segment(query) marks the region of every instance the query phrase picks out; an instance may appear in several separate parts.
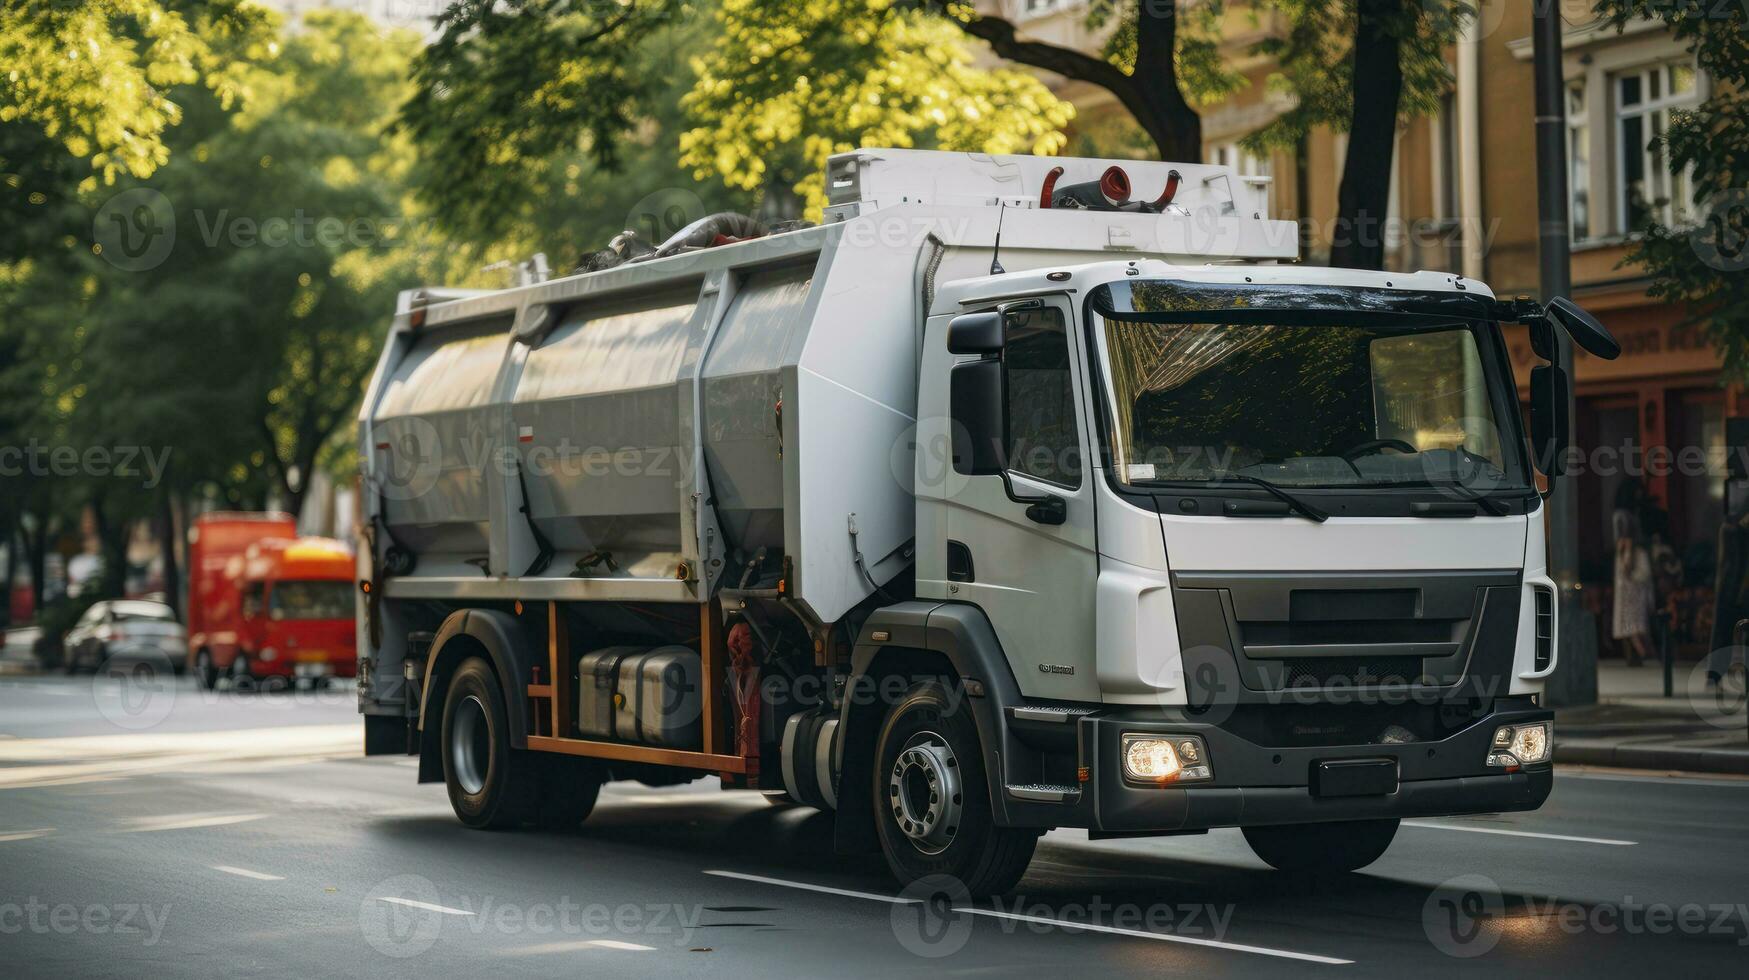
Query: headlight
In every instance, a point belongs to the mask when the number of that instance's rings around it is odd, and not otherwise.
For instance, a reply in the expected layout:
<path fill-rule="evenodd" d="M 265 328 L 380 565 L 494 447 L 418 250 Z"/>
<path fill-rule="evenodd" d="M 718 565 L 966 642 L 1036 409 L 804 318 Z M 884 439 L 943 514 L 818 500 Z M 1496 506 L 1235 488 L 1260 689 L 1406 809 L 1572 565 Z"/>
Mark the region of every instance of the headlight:
<path fill-rule="evenodd" d="M 1132 781 L 1162 783 L 1205 781 L 1213 777 L 1201 739 L 1193 736 L 1124 734 L 1121 739 L 1121 749 L 1125 776 Z"/>
<path fill-rule="evenodd" d="M 1488 766 L 1513 770 L 1525 765 L 1531 765 L 1549 761 L 1552 753 L 1552 725 L 1546 721 L 1528 724 L 1500 726 L 1496 731 L 1487 761 Z"/>

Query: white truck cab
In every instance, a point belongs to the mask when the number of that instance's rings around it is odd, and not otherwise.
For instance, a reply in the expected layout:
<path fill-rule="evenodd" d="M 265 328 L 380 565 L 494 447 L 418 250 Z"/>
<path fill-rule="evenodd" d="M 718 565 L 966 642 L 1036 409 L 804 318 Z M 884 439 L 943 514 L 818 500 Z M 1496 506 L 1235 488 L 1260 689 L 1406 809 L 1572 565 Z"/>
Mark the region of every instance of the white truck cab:
<path fill-rule="evenodd" d="M 369 528 L 361 557 L 361 693 L 369 750 L 418 754 L 422 781 L 445 780 L 459 817 L 473 825 L 582 820 L 603 781 L 716 778 L 834 811 L 842 850 L 881 849 L 900 880 L 947 873 L 976 893 L 1012 887 L 1044 829 L 1081 826 L 1096 835 L 1173 834 L 1234 825 L 1277 868 L 1351 870 L 1382 854 L 1402 817 L 1534 809 L 1551 790 L 1551 714 L 1538 701 L 1557 649 L 1536 470 L 1557 478 L 1566 443 L 1565 380 L 1552 365 L 1532 373 L 1532 437 L 1524 433 L 1500 324 L 1527 324 L 1536 350 L 1551 360 L 1562 331 L 1600 357 L 1617 352 L 1608 332 L 1569 302 L 1500 301 L 1481 283 L 1448 274 L 1360 272 L 1292 266 L 1296 229 L 1267 217 L 1267 182 L 1215 167 L 864 149 L 832 158 L 826 224 L 771 236 L 716 217 L 602 270 L 493 293 L 406 295 L 360 417 Z"/>

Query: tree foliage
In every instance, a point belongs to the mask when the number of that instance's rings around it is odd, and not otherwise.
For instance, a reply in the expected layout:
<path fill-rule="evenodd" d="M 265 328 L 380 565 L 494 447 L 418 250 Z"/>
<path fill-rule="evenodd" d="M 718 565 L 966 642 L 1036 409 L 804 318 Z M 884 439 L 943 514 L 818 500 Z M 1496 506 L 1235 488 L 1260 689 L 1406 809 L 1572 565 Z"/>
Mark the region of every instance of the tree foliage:
<path fill-rule="evenodd" d="M 86 161 L 107 184 L 123 173 L 145 178 L 169 158 L 164 134 L 181 120 L 182 108 L 169 93 L 174 86 L 205 85 L 228 106 L 249 91 L 248 65 L 222 50 L 243 37 L 270 44 L 261 30 L 265 11 L 242 0 L 190 4 L 145 0 L 3 0 L 0 4 L 0 124 L 21 124 L 35 129 L 72 156 Z"/>
<path fill-rule="evenodd" d="M 1749 14 L 1742 5 L 1687 2 L 1683 0 L 1600 0 L 1596 11 L 1620 29 L 1639 19 L 1660 19 L 1710 77 L 1708 98 L 1693 109 L 1674 112 L 1662 141 L 1670 171 L 1691 173 L 1694 212 L 1703 216 L 1698 227 L 1670 227 L 1655 223 L 1636 241 L 1625 262 L 1642 266 L 1653 278 L 1650 295 L 1687 310 L 1687 322 L 1703 329 L 1722 357 L 1726 377 L 1749 382 Z"/>
<path fill-rule="evenodd" d="M 683 103 L 696 125 L 680 137 L 681 158 L 701 179 L 711 175 L 746 191 L 774 182 L 796 189 L 815 218 L 825 201 L 824 168 L 828 155 L 865 146 L 924 146 L 995 153 L 1052 153 L 1063 145 L 1062 129 L 1074 111 L 1029 73 L 976 67 L 973 52 L 953 25 L 924 11 L 896 9 L 881 0 L 724 0 L 716 14 L 718 40 L 694 64 L 698 81 Z"/>
<path fill-rule="evenodd" d="M 400 124 L 420 145 L 422 194 L 442 220 L 466 239 L 491 242 L 511 232 L 532 188 L 550 185 L 556 173 L 575 164 L 578 149 L 609 173 L 617 170 L 619 141 L 648 113 L 647 93 L 660 88 L 667 66 L 649 64 L 642 58 L 644 42 L 691 11 L 686 0 L 457 0 L 437 21 L 438 35 L 412 62 L 413 91 L 399 114 Z"/>

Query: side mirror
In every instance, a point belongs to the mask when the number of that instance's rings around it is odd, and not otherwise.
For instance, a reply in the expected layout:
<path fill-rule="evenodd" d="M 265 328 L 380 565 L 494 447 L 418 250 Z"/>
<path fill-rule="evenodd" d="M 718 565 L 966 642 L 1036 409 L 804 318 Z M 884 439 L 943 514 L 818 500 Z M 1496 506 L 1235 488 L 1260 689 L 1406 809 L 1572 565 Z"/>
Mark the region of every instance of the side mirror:
<path fill-rule="evenodd" d="M 1005 387 L 1002 362 L 998 358 L 987 357 L 953 366 L 951 375 L 950 412 L 952 427 L 952 453 L 955 472 L 967 476 L 1004 474 L 1006 469 Z"/>
<path fill-rule="evenodd" d="M 1568 378 L 1560 368 L 1550 365 L 1533 367 L 1530 374 L 1530 408 L 1533 451 L 1538 468 L 1551 479 L 1563 475 L 1570 431 Z"/>
<path fill-rule="evenodd" d="M 953 366 L 950 385 L 950 414 L 953 427 L 952 450 L 955 473 L 971 476 L 1005 474 L 1007 438 L 1005 380 L 1001 356 L 1005 343 L 1005 317 L 996 310 L 958 315 L 948 325 L 947 344 L 950 354 L 978 354 L 980 359 Z"/>
<path fill-rule="evenodd" d="M 1004 315 L 996 310 L 958 315 L 949 324 L 947 334 L 948 353 L 958 355 L 999 355 L 1005 346 L 1006 328 Z"/>
<path fill-rule="evenodd" d="M 1598 320 L 1568 299 L 1560 296 L 1550 300 L 1547 306 L 1548 314 L 1565 329 L 1577 345 L 1593 355 L 1606 360 L 1612 360 L 1618 357 L 1621 349 L 1619 343 Z"/>

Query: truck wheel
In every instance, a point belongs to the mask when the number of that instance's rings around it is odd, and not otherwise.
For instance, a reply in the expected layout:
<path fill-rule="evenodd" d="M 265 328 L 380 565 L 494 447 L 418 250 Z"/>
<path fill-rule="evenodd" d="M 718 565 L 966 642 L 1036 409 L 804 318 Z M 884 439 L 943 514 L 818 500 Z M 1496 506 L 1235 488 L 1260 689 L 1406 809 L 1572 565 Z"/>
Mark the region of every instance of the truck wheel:
<path fill-rule="evenodd" d="M 195 671 L 200 687 L 205 690 L 213 690 L 217 685 L 218 673 L 214 665 L 212 656 L 209 650 L 203 648 L 197 652 L 195 659 Z"/>
<path fill-rule="evenodd" d="M 443 710 L 440 745 L 446 786 L 454 811 L 464 824 L 476 828 L 502 828 L 514 826 L 529 813 L 528 799 L 536 787 L 528 766 L 516 765 L 510 745 L 507 715 L 499 682 L 490 666 L 481 658 L 469 658 L 457 670 L 448 687 Z"/>
<path fill-rule="evenodd" d="M 603 781 L 602 773 L 596 766 L 571 758 L 543 755 L 527 761 L 538 763 L 539 793 L 533 808 L 533 822 L 543 830 L 572 831 L 590 815 L 597 800 Z"/>
<path fill-rule="evenodd" d="M 1365 867 L 1381 857 L 1392 841 L 1400 822 L 1393 818 L 1326 823 L 1244 827 L 1243 834 L 1254 852 L 1267 863 L 1278 870 L 1292 872 L 1346 873 Z"/>
<path fill-rule="evenodd" d="M 1039 833 L 1033 829 L 996 827 L 976 725 L 968 709 L 956 708 L 942 682 L 932 679 L 915 682 L 887 715 L 876 742 L 873 795 L 876 825 L 884 855 L 894 875 L 905 884 L 933 875 L 945 875 L 959 881 L 972 896 L 1006 893 L 1021 878 L 1032 856 Z"/>

